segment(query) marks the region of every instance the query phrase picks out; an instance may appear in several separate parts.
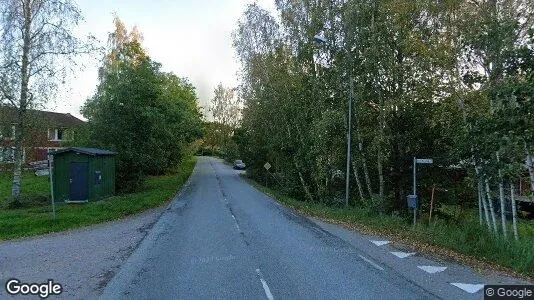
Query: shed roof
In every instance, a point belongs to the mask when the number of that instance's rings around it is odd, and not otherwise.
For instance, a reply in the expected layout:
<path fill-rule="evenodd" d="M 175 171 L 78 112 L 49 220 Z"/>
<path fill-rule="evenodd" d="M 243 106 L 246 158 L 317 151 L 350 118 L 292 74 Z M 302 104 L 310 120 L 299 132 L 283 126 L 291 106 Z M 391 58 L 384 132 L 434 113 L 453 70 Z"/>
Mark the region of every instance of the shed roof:
<path fill-rule="evenodd" d="M 87 155 L 98 156 L 112 155 L 116 155 L 117 153 L 112 151 L 94 148 L 85 148 L 75 147 L 71 147 L 69 148 L 61 149 L 53 152 L 50 154 L 55 155 L 68 152 L 75 152 L 82 153 Z"/>

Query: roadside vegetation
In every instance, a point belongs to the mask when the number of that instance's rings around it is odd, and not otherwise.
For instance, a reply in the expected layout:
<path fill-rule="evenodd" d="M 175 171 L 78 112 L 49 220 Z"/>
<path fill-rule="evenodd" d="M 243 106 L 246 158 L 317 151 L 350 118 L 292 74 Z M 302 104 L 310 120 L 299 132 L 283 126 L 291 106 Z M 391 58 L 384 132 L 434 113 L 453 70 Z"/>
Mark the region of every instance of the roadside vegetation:
<path fill-rule="evenodd" d="M 214 119 L 207 143 L 213 149 L 219 149 L 224 159 L 244 159 L 249 177 L 274 189 L 278 199 L 304 213 L 340 222 L 354 228 L 373 230 L 377 235 L 386 235 L 432 247 L 438 252 L 450 251 L 468 258 L 498 265 L 532 277 L 534 268 L 534 226 L 528 215 L 534 205 L 534 101 L 534 11 L 528 0 L 497 1 L 396 1 L 276 1 L 276 16 L 253 3 L 248 6 L 237 25 L 234 37 L 234 46 L 241 62 L 239 102 L 230 100 L 233 91 L 218 88 L 211 105 Z M 433 158 L 433 164 L 417 166 L 417 194 L 419 201 L 416 227 L 412 226 L 413 214 L 406 198 L 412 194 L 413 158 Z M 351 152 L 347 165 L 347 148 L 349 131 Z M 346 203 L 345 181 L 348 177 L 350 186 Z M 432 205 L 432 221 L 428 219 Z"/>
<path fill-rule="evenodd" d="M 485 269 L 501 271 L 533 280 L 534 276 L 534 221 L 522 223 L 519 229 L 519 233 L 523 238 L 518 241 L 510 241 L 501 237 L 495 238 L 490 232 L 483 230 L 479 224 L 476 209 L 460 210 L 456 207 L 446 206 L 442 208 L 443 212 L 442 216 L 432 219 L 430 223 L 426 221 L 419 222 L 414 230 L 409 223 L 410 217 L 383 214 L 377 216 L 372 210 L 353 207 L 347 208 L 335 207 L 322 203 L 313 203 L 297 200 L 287 196 L 279 191 L 264 186 L 255 181 L 249 180 L 256 188 L 302 214 L 345 226 L 350 229 L 357 230 L 365 234 L 372 234 L 415 247 L 419 251 L 438 255 L 445 259 L 451 259 Z"/>
<path fill-rule="evenodd" d="M 164 175 L 148 177 L 145 186 L 137 192 L 110 197 L 99 201 L 82 204 L 56 204 L 57 216 L 55 220 L 52 215 L 52 208 L 50 203 L 29 208 L 12 209 L 0 208 L 0 240 L 31 236 L 77 228 L 93 224 L 114 220 L 160 206 L 173 198 L 187 180 L 192 172 L 196 163 L 196 157 L 191 157 L 177 167 L 174 171 Z M 33 181 L 37 183 L 34 190 L 28 193 L 45 197 L 49 197 L 48 189 L 42 181 L 48 182 L 46 177 L 40 177 Z M 0 188 L 7 184 L 4 181 L 5 175 L 1 175 Z M 27 176 L 27 181 L 31 181 L 32 176 Z M 5 190 L 2 190 L 2 198 Z"/>
<path fill-rule="evenodd" d="M 161 64 L 152 60 L 142 45 L 142 34 L 135 28 L 128 30 L 123 22 L 116 16 L 98 75 L 99 82 L 94 95 L 87 100 L 81 111 L 88 123 L 77 129 L 72 140 L 66 146 L 99 148 L 117 152 L 116 159 L 116 196 L 80 205 L 70 204 L 57 204 L 57 219 L 52 218 L 48 177 L 37 177 L 29 172 L 23 172 L 24 181 L 18 171 L 22 169 L 19 152 L 11 174 L 0 172 L 0 240 L 64 230 L 116 219 L 158 206 L 168 200 L 179 190 L 194 168 L 198 141 L 203 134 L 203 122 L 195 89 L 186 79 L 161 70 Z M 33 9 L 27 0 L 20 5 L 11 3 L 0 8 L 26 12 Z M 48 18 L 61 23 L 63 15 L 47 16 L 46 11 L 31 11 L 39 17 L 38 21 L 46 23 Z M 44 0 L 42 5 L 54 13 L 59 12 L 54 1 Z M 32 93 L 31 99 L 46 95 L 38 94 L 42 89 L 32 90 L 33 86 L 23 86 L 22 89 Z M 18 106 L 16 101 L 5 101 L 0 94 L 0 105 Z M 61 8 L 67 7 L 77 14 L 77 9 L 69 0 Z M 22 97 L 19 102 L 23 111 L 29 103 Z M 19 136 L 16 141 L 19 145 L 25 137 Z M 43 66 L 47 70 L 47 61 L 43 61 Z M 16 193 L 12 193 L 12 187 L 16 187 Z M 12 184 L 14 177 L 17 184 Z"/>

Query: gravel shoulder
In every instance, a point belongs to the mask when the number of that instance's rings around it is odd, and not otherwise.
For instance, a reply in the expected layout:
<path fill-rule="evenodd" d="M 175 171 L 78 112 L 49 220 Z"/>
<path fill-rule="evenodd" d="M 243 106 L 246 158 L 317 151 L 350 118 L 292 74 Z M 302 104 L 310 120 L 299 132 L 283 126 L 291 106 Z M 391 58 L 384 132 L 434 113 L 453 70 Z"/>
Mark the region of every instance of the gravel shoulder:
<path fill-rule="evenodd" d="M 0 299 L 9 298 L 4 287 L 8 279 L 16 278 L 26 283 L 40 283 L 52 279 L 57 283 L 62 284 L 64 292 L 57 298 L 64 299 L 96 299 L 123 263 L 142 240 L 161 214 L 168 204 L 168 202 L 160 207 L 149 210 L 141 214 L 128 217 L 123 219 L 74 230 L 29 238 L 0 242 Z"/>

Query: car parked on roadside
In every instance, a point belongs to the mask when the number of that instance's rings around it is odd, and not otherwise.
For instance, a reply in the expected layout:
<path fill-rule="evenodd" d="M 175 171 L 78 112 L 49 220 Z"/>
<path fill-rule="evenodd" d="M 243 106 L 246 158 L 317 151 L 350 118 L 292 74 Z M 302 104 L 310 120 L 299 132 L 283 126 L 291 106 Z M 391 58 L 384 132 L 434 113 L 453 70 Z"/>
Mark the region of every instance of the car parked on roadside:
<path fill-rule="evenodd" d="M 244 170 L 246 168 L 246 164 L 241 160 L 235 160 L 233 165 L 233 169 L 240 170 Z"/>

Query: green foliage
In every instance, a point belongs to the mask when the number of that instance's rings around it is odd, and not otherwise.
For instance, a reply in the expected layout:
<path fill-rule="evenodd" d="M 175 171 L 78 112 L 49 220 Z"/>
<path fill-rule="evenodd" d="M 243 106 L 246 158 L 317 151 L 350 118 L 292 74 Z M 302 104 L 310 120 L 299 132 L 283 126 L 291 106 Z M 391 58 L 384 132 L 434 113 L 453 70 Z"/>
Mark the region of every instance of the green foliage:
<path fill-rule="evenodd" d="M 329 1 L 277 1 L 280 22 L 255 4 L 249 5 L 237 27 L 234 44 L 242 63 L 240 92 L 245 104 L 241 124 L 242 136 L 236 141 L 241 157 L 246 158 L 250 173 L 262 182 L 265 176 L 264 163 L 270 161 L 280 187 L 296 198 L 336 204 L 343 197 L 346 159 L 347 101 L 350 96 L 350 78 L 354 83 L 352 134 L 351 202 L 368 205 L 370 200 L 379 211 L 407 211 L 405 196 L 411 192 L 412 161 L 414 157 L 434 157 L 434 165 L 421 167 L 418 190 L 424 199 L 429 199 L 432 185 L 448 190 L 446 202 L 472 206 L 477 203 L 474 164 L 478 167 L 480 178 L 488 178 L 493 189 L 496 185 L 499 171 L 509 183 L 525 173 L 524 163 L 526 152 L 534 153 L 533 68 L 534 47 L 532 25 L 532 12 L 526 0 L 468 2 L 462 1 L 335 1 L 335 6 Z M 329 41 L 328 45 L 317 45 L 313 39 L 316 34 L 322 35 Z M 498 163 L 496 153 L 501 155 Z"/>
<path fill-rule="evenodd" d="M 131 191 L 141 187 L 147 175 L 159 175 L 175 168 L 189 152 L 191 144 L 202 135 L 202 122 L 194 87 L 186 80 L 160 70 L 160 64 L 153 61 L 147 56 L 137 40 L 133 39 L 117 46 L 117 49 L 112 49 L 110 61 L 106 61 L 101 71 L 100 82 L 95 95 L 87 101 L 82 111 L 89 123 L 90 139 L 92 146 L 118 151 L 117 176 L 117 188 L 122 191 Z"/>
<path fill-rule="evenodd" d="M 404 243 L 416 242 L 416 245 L 429 245 L 452 250 L 458 253 L 466 255 L 478 260 L 508 268 L 527 276 L 534 277 L 534 253 L 530 250 L 534 248 L 534 222 L 523 223 L 518 234 L 522 237 L 520 241 L 512 241 L 501 238 L 496 239 L 491 233 L 484 230 L 478 223 L 475 210 L 470 209 L 456 210 L 451 207 L 443 207 L 439 215 L 444 217 L 434 218 L 431 223 L 420 221 L 415 231 L 403 217 L 392 214 L 383 214 L 378 216 L 371 210 L 351 207 L 344 209 L 318 203 L 311 203 L 297 200 L 287 196 L 279 191 L 267 188 L 255 182 L 251 182 L 254 186 L 263 192 L 273 197 L 285 205 L 306 215 L 317 218 L 321 218 L 343 224 L 350 227 L 362 228 L 368 233 L 385 237 Z M 447 255 L 451 255 L 451 251 L 446 251 Z M 458 226 L 459 222 L 463 226 Z"/>
<path fill-rule="evenodd" d="M 34 200 L 43 201 L 43 198 L 49 197 L 50 193 L 50 184 L 48 176 L 37 176 L 32 172 L 26 171 L 22 173 L 25 180 L 22 183 L 22 193 L 17 202 L 32 202 Z M 17 199 L 12 199 L 11 196 L 12 173 L 0 171 L 0 207 L 5 207 L 10 200 L 16 202 Z"/>
<path fill-rule="evenodd" d="M 168 175 L 149 176 L 143 189 L 135 193 L 110 197 L 104 200 L 79 205 L 73 204 L 58 204 L 56 208 L 57 212 L 57 218 L 53 219 L 51 211 L 51 205 L 47 205 L 38 207 L 7 210 L 0 209 L 0 240 L 4 240 L 66 230 L 118 219 L 125 216 L 135 214 L 161 205 L 170 200 L 187 180 L 195 167 L 196 159 L 192 157 L 187 159 Z"/>

